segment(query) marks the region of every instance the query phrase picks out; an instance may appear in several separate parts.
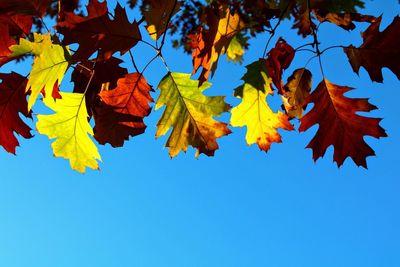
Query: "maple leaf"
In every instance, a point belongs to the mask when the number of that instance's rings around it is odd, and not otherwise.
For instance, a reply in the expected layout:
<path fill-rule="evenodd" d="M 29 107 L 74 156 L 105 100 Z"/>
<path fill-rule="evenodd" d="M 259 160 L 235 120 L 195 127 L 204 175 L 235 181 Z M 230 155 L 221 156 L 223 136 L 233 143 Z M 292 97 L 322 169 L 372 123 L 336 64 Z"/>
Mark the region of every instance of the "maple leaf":
<path fill-rule="evenodd" d="M 279 38 L 274 48 L 271 49 L 266 60 L 266 65 L 269 75 L 272 79 L 273 83 L 278 90 L 279 94 L 283 94 L 283 87 L 282 76 L 283 70 L 287 69 L 292 61 L 294 57 L 295 53 L 293 47 L 286 43 L 285 39 Z"/>
<path fill-rule="evenodd" d="M 10 48 L 13 52 L 11 56 L 18 56 L 29 53 L 35 56 L 26 89 L 26 91 L 31 91 L 28 103 L 28 110 L 30 110 L 36 101 L 37 98 L 43 89 L 46 95 L 58 96 L 58 86 L 61 82 L 65 73 L 69 66 L 69 52 L 67 47 L 52 43 L 50 34 L 46 34 L 42 35 L 34 32 L 34 42 L 31 42 L 25 39 L 20 39 L 20 44 L 11 46 Z"/>
<path fill-rule="evenodd" d="M 238 106 L 233 108 L 231 112 L 232 114 L 230 124 L 235 127 L 247 126 L 246 140 L 248 145 L 257 143 L 260 149 L 267 152 L 273 142 L 281 142 L 281 136 L 277 131 L 278 127 L 287 130 L 294 130 L 293 126 L 289 122 L 287 116 L 281 112 L 274 113 L 268 105 L 266 101 L 267 95 L 272 94 L 271 85 L 271 80 L 267 75 L 264 65 L 264 60 L 261 59 L 246 66 L 247 70 L 246 74 L 242 78 L 244 84 L 235 89 L 235 95 L 243 100 Z"/>
<path fill-rule="evenodd" d="M 226 124 L 213 119 L 213 116 L 219 116 L 220 114 L 229 110 L 230 106 L 224 102 L 224 97 L 220 96 L 206 96 L 201 93 L 212 85 L 206 81 L 199 88 L 196 80 L 190 80 L 190 74 L 180 73 L 168 73 L 161 81 L 158 86 L 161 91 L 160 95 L 156 103 L 156 110 L 165 105 L 166 107 L 161 118 L 158 122 L 156 136 L 157 138 L 167 133 L 172 126 L 172 130 L 166 144 L 169 149 L 169 153 L 172 158 L 182 151 L 186 152 L 189 145 L 197 149 L 196 158 L 201 152 L 209 156 L 213 156 L 218 147 L 216 140 L 218 138 L 231 133 Z"/>
<path fill-rule="evenodd" d="M 282 98 L 287 115 L 291 118 L 302 118 L 305 107 L 305 100 L 309 95 L 312 85 L 312 75 L 310 71 L 304 68 L 300 68 L 295 70 L 292 75 L 288 78 L 287 83 L 284 87 L 285 94 Z"/>
<path fill-rule="evenodd" d="M 89 15 L 86 17 L 79 16 L 72 13 L 65 12 L 65 20 L 57 24 L 56 28 L 60 33 L 64 35 L 63 43 L 68 45 L 75 43 L 79 44 L 77 51 L 73 54 L 73 59 L 78 61 L 87 59 L 99 49 L 105 60 L 109 59 L 115 52 L 119 51 L 122 55 L 137 44 L 141 39 L 141 35 L 136 21 L 129 23 L 125 9 L 118 4 L 115 9 L 113 21 L 108 17 L 108 12 L 104 12 L 104 7 L 100 8 L 100 11 L 96 10 L 92 5 L 99 5 L 98 1 L 92 0 L 87 7 Z"/>
<path fill-rule="evenodd" d="M 146 127 L 143 121 L 144 117 L 149 116 L 151 109 L 148 103 L 154 101 L 150 95 L 151 88 L 147 83 L 144 77 L 138 73 L 127 74 L 124 78 L 119 79 L 116 88 L 111 90 L 105 90 L 101 91 L 100 96 L 104 104 L 96 109 L 96 113 L 95 120 L 96 124 L 94 130 L 96 140 L 101 144 L 109 143 L 114 147 L 119 147 L 123 146 L 124 140 L 128 140 L 130 136 L 134 136 L 143 133 Z"/>
<path fill-rule="evenodd" d="M 98 169 L 98 164 L 97 160 L 101 160 L 98 150 L 96 146 L 89 136 L 93 136 L 93 131 L 88 121 L 88 116 L 84 98 L 84 94 L 72 93 L 67 93 L 61 92 L 62 99 L 53 99 L 48 97 L 43 99 L 44 104 L 56 113 L 49 115 L 38 115 L 38 121 L 36 125 L 38 132 L 46 135 L 51 139 L 56 139 L 52 144 L 53 152 L 56 157 L 62 157 L 70 160 L 71 168 L 83 173 L 86 167 L 94 169 Z"/>
<path fill-rule="evenodd" d="M 171 0 L 166 0 L 162 1 L 154 0 L 144 0 L 141 9 L 144 17 L 147 23 L 147 27 L 146 28 L 150 35 L 152 39 L 157 40 L 159 39 L 168 27 L 167 23 L 168 23 L 171 17 L 179 11 L 181 5 L 181 1 Z"/>
<path fill-rule="evenodd" d="M 220 54 L 226 51 L 235 35 L 244 27 L 244 24 L 237 13 L 233 14 L 227 6 L 221 5 L 219 9 L 219 15 L 217 16 L 210 10 L 207 15 L 207 25 L 210 29 L 206 30 L 202 27 L 199 29 L 199 33 L 195 37 L 196 39 L 192 41 L 194 48 L 192 52 L 193 74 L 195 74 L 201 66 L 203 68 L 199 78 L 199 85 L 208 80 L 208 77 L 211 71 L 212 75 L 213 75 L 217 67 L 218 58 Z"/>
<path fill-rule="evenodd" d="M 51 1 L 49 0 L 1 0 L 0 5 L 0 14 L 5 13 L 18 14 L 31 15 L 39 17 L 43 17 Z"/>
<path fill-rule="evenodd" d="M 334 160 L 340 167 L 347 157 L 351 157 L 357 165 L 367 168 L 366 157 L 375 155 L 374 151 L 370 148 L 363 138 L 367 135 L 377 138 L 387 136 L 384 129 L 379 126 L 381 119 L 375 118 L 371 118 L 358 115 L 357 112 L 368 112 L 377 108 L 370 104 L 367 99 L 359 98 L 347 98 L 343 94 L 353 89 L 349 87 L 336 85 L 324 79 L 317 87 L 306 100 L 306 104 L 312 102 L 314 103 L 313 109 L 301 118 L 300 132 L 305 131 L 314 125 L 319 124 L 318 130 L 313 138 L 307 147 L 313 149 L 313 159 L 316 160 L 324 155 L 327 148 L 332 144 L 334 148 Z"/>
<path fill-rule="evenodd" d="M 388 67 L 400 80 L 400 38 L 397 37 L 400 35 L 400 21 L 399 16 L 396 16 L 393 21 L 383 32 L 379 32 L 379 28 L 381 20 L 381 17 L 377 18 L 367 29 L 366 31 L 362 33 L 363 40 L 363 44 L 357 48 L 351 45 L 344 48 L 344 50 L 354 71 L 358 74 L 361 66 L 363 66 L 367 71 L 372 81 L 383 82 L 383 77 L 381 71 L 383 67 Z"/>
<path fill-rule="evenodd" d="M 19 115 L 19 112 L 26 117 L 31 117 L 27 109 L 27 105 L 25 91 L 25 87 L 27 82 L 26 78 L 14 72 L 10 73 L 0 73 L 0 80 L 2 81 L 0 84 L 0 144 L 7 152 L 15 154 L 16 148 L 20 144 L 14 134 L 14 132 L 26 138 L 31 138 L 30 127 L 23 122 Z"/>

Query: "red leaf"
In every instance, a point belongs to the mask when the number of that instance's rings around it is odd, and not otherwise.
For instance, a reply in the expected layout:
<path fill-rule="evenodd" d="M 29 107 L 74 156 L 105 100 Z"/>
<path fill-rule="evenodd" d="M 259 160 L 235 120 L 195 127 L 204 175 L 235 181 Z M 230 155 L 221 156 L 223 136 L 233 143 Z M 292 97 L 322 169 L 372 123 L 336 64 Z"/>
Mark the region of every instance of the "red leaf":
<path fill-rule="evenodd" d="M 151 109 L 148 103 L 154 101 L 150 95 L 151 88 L 147 83 L 144 77 L 138 73 L 132 73 L 118 80 L 116 88 L 110 91 L 105 90 L 100 93 L 100 96 L 103 101 L 102 105 L 96 109 L 94 135 L 100 144 L 110 143 L 114 147 L 119 147 L 123 145 L 124 140 L 128 140 L 130 136 L 134 136 L 143 133 L 146 127 L 143 121 L 144 117 L 149 116 Z"/>
<path fill-rule="evenodd" d="M 39 17 L 43 17 L 51 1 L 49 0 L 1 0 L 0 5 L 0 14 L 7 13 L 18 14 L 31 15 Z"/>
<path fill-rule="evenodd" d="M 15 154 L 16 150 L 16 146 L 19 146 L 19 143 L 13 132 L 15 132 L 25 138 L 31 138 L 30 127 L 25 124 L 20 118 L 19 113 L 21 113 L 26 117 L 30 117 L 30 113 L 28 112 L 25 91 L 27 80 L 26 78 L 14 72 L 10 73 L 11 74 L 0 73 L 0 78 L 2 81 L 0 85 L 0 144 L 7 152 Z"/>
<path fill-rule="evenodd" d="M 16 44 L 16 39 L 29 34 L 32 26 L 32 16 L 17 15 L 3 14 L 0 17 L 0 66 L 1 66 L 10 61 L 14 59 L 8 56 L 12 53 L 9 49 L 10 46 Z"/>
<path fill-rule="evenodd" d="M 338 26 L 346 30 L 352 30 L 356 27 L 353 21 L 360 22 L 367 22 L 371 23 L 375 22 L 377 18 L 373 16 L 368 15 L 364 15 L 357 13 L 350 13 L 352 12 L 344 13 L 330 12 L 326 10 L 321 9 L 318 9 L 314 10 L 316 17 L 321 23 L 327 21 L 337 25 Z"/>
<path fill-rule="evenodd" d="M 361 66 L 363 66 L 367 71 L 372 81 L 383 82 L 382 68 L 387 67 L 400 79 L 400 37 L 399 39 L 400 31 L 400 20 L 398 15 L 393 21 L 383 32 L 379 32 L 379 28 L 381 20 L 381 17 L 377 18 L 375 22 L 370 25 L 366 31 L 362 33 L 362 35 L 364 42 L 359 48 L 352 46 L 345 47 L 344 50 L 347 55 L 354 72 L 358 74 Z"/>
<path fill-rule="evenodd" d="M 283 87 L 284 85 L 282 81 L 282 76 L 283 70 L 287 69 L 292 61 L 294 57 L 295 51 L 289 44 L 287 44 L 285 40 L 280 37 L 274 48 L 271 49 L 266 60 L 266 65 L 269 75 L 272 79 L 275 86 L 278 90 L 279 94 L 283 94 Z"/>
<path fill-rule="evenodd" d="M 58 23 L 56 27 L 58 31 L 64 35 L 63 43 L 67 45 L 74 43 L 78 43 L 79 47 L 72 58 L 77 61 L 88 59 L 95 51 L 100 50 L 102 55 L 106 60 L 110 58 L 112 54 L 118 51 L 123 54 L 136 45 L 141 38 L 137 22 L 129 23 L 125 9 L 118 4 L 115 9 L 114 19 L 112 20 L 109 18 L 105 3 L 100 3 L 96 0 L 92 0 L 87 7 L 88 12 L 88 16 L 84 17 L 66 12 L 64 21 Z"/>
<path fill-rule="evenodd" d="M 341 86 L 333 84 L 327 80 L 323 80 L 307 99 L 306 103 L 314 102 L 314 108 L 301 118 L 300 132 L 305 131 L 314 125 L 319 124 L 318 130 L 313 138 L 307 147 L 313 149 L 313 159 L 316 160 L 324 155 L 327 148 L 332 144 L 334 148 L 334 159 L 340 167 L 347 157 L 351 157 L 357 165 L 367 168 L 366 157 L 375 155 L 374 151 L 370 148 L 363 138 L 367 135 L 377 138 L 387 136 L 384 129 L 379 126 L 381 119 L 375 118 L 371 118 L 358 115 L 357 112 L 368 112 L 377 108 L 370 104 L 367 99 L 361 98 L 347 98 L 343 94 L 353 89 L 346 86 Z"/>
<path fill-rule="evenodd" d="M 72 74 L 71 79 L 74 83 L 74 93 L 83 93 L 86 91 L 85 95 L 86 105 L 88 108 L 88 113 L 91 117 L 92 111 L 98 103 L 98 95 L 101 89 L 115 88 L 117 85 L 117 79 L 124 77 L 127 73 L 127 69 L 119 66 L 123 61 L 112 56 L 109 60 L 105 61 L 86 60 L 78 64 L 75 68 Z M 88 86 L 89 81 L 90 81 L 89 88 L 85 88 Z M 90 79 L 93 72 L 93 76 L 91 80 Z"/>

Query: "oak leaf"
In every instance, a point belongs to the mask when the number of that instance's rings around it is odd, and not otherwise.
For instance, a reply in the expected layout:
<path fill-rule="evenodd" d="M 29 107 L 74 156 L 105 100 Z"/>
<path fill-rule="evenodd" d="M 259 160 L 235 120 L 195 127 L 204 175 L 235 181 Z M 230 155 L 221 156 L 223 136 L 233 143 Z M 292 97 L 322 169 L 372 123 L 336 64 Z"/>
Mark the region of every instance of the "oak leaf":
<path fill-rule="evenodd" d="M 192 44 L 194 48 L 192 52 L 193 74 L 195 74 L 201 66 L 202 70 L 199 79 L 199 85 L 208 80 L 208 77 L 210 73 L 214 74 L 220 54 L 224 53 L 228 48 L 232 40 L 235 36 L 244 26 L 244 22 L 242 21 L 237 13 L 232 14 L 229 8 L 225 5 L 221 5 L 219 8 L 219 15 L 215 15 L 210 9 L 207 15 L 207 21 L 208 31 L 201 27 L 198 34 L 192 37 Z"/>
<path fill-rule="evenodd" d="M 309 95 L 310 91 L 312 87 L 312 75 L 310 71 L 304 68 L 300 68 L 295 70 L 292 75 L 288 78 L 287 83 L 284 87 L 285 94 L 282 98 L 287 115 L 291 118 L 301 118 L 305 109 L 305 100 Z"/>
<path fill-rule="evenodd" d="M 344 48 L 344 50 L 354 71 L 358 74 L 361 66 L 363 66 L 367 71 L 372 81 L 383 82 L 382 68 L 387 67 L 400 79 L 400 38 L 397 37 L 400 35 L 400 20 L 399 16 L 396 16 L 391 24 L 382 32 L 379 31 L 380 21 L 381 23 L 381 17 L 377 18 L 367 29 L 366 31 L 362 33 L 363 40 L 363 44 L 357 48 L 351 45 Z"/>
<path fill-rule="evenodd" d="M 10 48 L 13 52 L 11 56 L 20 56 L 29 53 L 35 56 L 31 71 L 29 76 L 29 80 L 25 91 L 31 91 L 28 103 L 28 110 L 30 110 L 36 101 L 37 98 L 42 91 L 43 90 L 46 95 L 59 96 L 58 91 L 58 86 L 61 82 L 69 65 L 69 53 L 68 48 L 54 43 L 52 42 L 50 34 L 43 34 L 34 33 L 34 41 L 32 42 L 25 39 L 20 39 L 20 44 L 11 46 Z"/>
<path fill-rule="evenodd" d="M 10 61 L 16 58 L 14 57 L 10 57 L 11 53 L 12 53 L 9 47 L 16 44 L 16 40 L 20 37 L 25 36 L 29 34 L 32 26 L 32 17 L 23 15 L 10 15 L 12 14 L 0 14 L 0 66 L 1 66 Z"/>
<path fill-rule="evenodd" d="M 180 151 L 186 152 L 189 145 L 197 149 L 196 158 L 201 152 L 209 156 L 213 156 L 218 147 L 216 139 L 231 133 L 227 124 L 214 120 L 212 116 L 217 116 L 229 110 L 230 106 L 224 102 L 224 97 L 220 96 L 206 96 L 201 93 L 212 85 L 206 81 L 199 88 L 197 81 L 190 79 L 190 74 L 180 73 L 168 73 L 161 81 L 158 86 L 161 92 L 156 104 L 156 110 L 164 106 L 166 106 L 162 116 L 158 122 L 156 136 L 157 138 L 167 133 L 172 126 L 172 130 L 166 144 L 169 149 L 169 153 L 171 157 L 178 155 Z"/>
<path fill-rule="evenodd" d="M 144 0 L 141 9 L 145 19 L 147 23 L 147 27 L 146 28 L 150 35 L 152 39 L 157 40 L 159 39 L 168 27 L 167 23 L 168 23 L 171 17 L 178 12 L 180 8 L 181 2 L 176 0 L 166 0 L 162 1 L 156 0 Z"/>
<path fill-rule="evenodd" d="M 101 144 L 109 143 L 114 147 L 119 147 L 123 146 L 124 140 L 128 140 L 130 136 L 142 134 L 145 130 L 146 126 L 142 120 L 151 113 L 151 109 L 148 103 L 153 101 L 150 92 L 151 88 L 146 81 L 142 74 L 136 73 L 132 73 L 118 80 L 117 87 L 111 90 L 104 90 L 100 92 L 100 97 L 103 102 L 96 110 L 95 121 L 96 122 L 94 130 L 96 140 Z"/>
<path fill-rule="evenodd" d="M 88 5 L 88 16 L 84 17 L 76 15 L 72 13 L 65 12 L 65 20 L 58 23 L 56 28 L 60 33 L 64 35 L 63 43 L 67 45 L 75 43 L 80 44 L 72 58 L 79 61 L 87 59 L 96 51 L 100 50 L 102 57 L 106 60 L 110 58 L 115 52 L 119 51 L 121 55 L 125 53 L 131 48 L 135 46 L 141 38 L 141 35 L 136 21 L 129 23 L 125 9 L 118 4 L 115 9 L 113 19 L 109 19 L 108 12 L 104 12 L 104 8 L 100 8 L 100 12 L 91 5 L 100 4 L 95 0 Z"/>
<path fill-rule="evenodd" d="M 15 154 L 16 152 L 16 147 L 20 145 L 14 134 L 14 132 L 26 138 L 31 138 L 30 127 L 23 122 L 19 115 L 19 112 L 26 117 L 31 117 L 29 111 L 28 113 L 25 91 L 27 80 L 26 78 L 14 72 L 10 73 L 0 73 L 0 80 L 2 81 L 0 84 L 0 144 L 7 152 Z"/>
<path fill-rule="evenodd" d="M 294 130 L 293 126 L 289 123 L 288 118 L 283 112 L 273 112 L 268 105 L 266 100 L 267 96 L 273 93 L 271 89 L 271 80 L 267 75 L 264 65 L 263 58 L 246 66 L 247 70 L 246 74 L 242 78 L 244 84 L 235 89 L 235 95 L 243 100 L 238 106 L 233 108 L 231 112 L 232 114 L 230 124 L 235 127 L 247 126 L 246 141 L 248 145 L 257 143 L 260 149 L 267 152 L 274 141 L 278 143 L 282 141 L 281 137 L 277 130 L 279 128 L 287 130 Z"/>
<path fill-rule="evenodd" d="M 361 98 L 349 98 L 343 95 L 354 88 L 336 85 L 325 79 L 316 88 L 307 99 L 306 103 L 314 103 L 313 108 L 301 118 L 300 132 L 305 131 L 314 125 L 319 123 L 319 127 L 314 137 L 306 147 L 313 149 L 313 159 L 316 160 L 324 155 L 327 148 L 332 144 L 334 148 L 334 154 L 333 158 L 340 167 L 347 157 L 351 157 L 357 165 L 367 168 L 366 157 L 375 155 L 374 151 L 368 145 L 364 140 L 364 136 L 372 136 L 376 138 L 387 136 L 384 129 L 379 126 L 381 119 L 366 117 L 356 114 L 359 112 L 368 112 L 377 108 L 370 104 L 367 99 Z"/>
<path fill-rule="evenodd" d="M 101 160 L 98 150 L 96 146 L 89 136 L 93 136 L 93 131 L 88 121 L 88 115 L 84 98 L 84 94 L 72 93 L 67 93 L 61 92 L 62 98 L 57 100 L 48 97 L 43 99 L 44 104 L 56 113 L 49 115 L 38 115 L 38 120 L 36 127 L 39 133 L 47 135 L 51 139 L 56 139 L 52 144 L 54 156 L 69 159 L 71 168 L 83 173 L 87 167 L 94 169 L 98 169 L 98 164 L 97 160 Z"/>
<path fill-rule="evenodd" d="M 356 27 L 354 23 L 352 22 L 367 22 L 371 23 L 375 22 L 377 18 L 375 16 L 365 15 L 364 15 L 357 13 L 347 12 L 349 13 L 341 12 L 343 13 L 332 12 L 322 9 L 316 9 L 318 10 L 314 10 L 316 17 L 321 23 L 324 22 L 329 22 L 335 24 L 340 27 L 346 30 L 352 30 Z"/>

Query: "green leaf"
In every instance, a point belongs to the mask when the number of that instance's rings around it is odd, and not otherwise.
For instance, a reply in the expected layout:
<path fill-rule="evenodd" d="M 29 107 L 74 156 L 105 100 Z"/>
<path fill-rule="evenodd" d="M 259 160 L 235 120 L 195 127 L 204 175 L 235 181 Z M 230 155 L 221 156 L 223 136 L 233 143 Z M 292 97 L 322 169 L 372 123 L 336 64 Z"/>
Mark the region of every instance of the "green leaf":
<path fill-rule="evenodd" d="M 166 106 L 162 116 L 157 125 L 156 138 L 166 134 L 172 126 L 171 133 L 166 144 L 169 149 L 169 153 L 171 157 L 176 156 L 181 150 L 186 152 L 189 145 L 197 149 L 196 158 L 201 152 L 211 157 L 218 148 L 216 139 L 231 133 L 226 123 L 219 122 L 213 119 L 213 116 L 219 116 L 220 114 L 229 110 L 230 106 L 224 102 L 224 97 L 220 96 L 206 96 L 201 93 L 212 85 L 205 81 L 202 86 L 198 87 L 198 80 L 190 80 L 190 74 L 180 73 L 168 73 L 161 81 L 158 87 L 161 91 L 159 98 L 156 103 L 156 109 Z"/>

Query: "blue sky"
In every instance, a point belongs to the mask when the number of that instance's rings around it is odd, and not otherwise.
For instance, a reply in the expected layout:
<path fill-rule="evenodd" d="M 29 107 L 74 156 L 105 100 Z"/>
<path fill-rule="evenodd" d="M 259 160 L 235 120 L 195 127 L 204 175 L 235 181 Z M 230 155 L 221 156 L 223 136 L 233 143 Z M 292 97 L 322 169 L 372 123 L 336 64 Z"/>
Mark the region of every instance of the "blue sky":
<path fill-rule="evenodd" d="M 304 149 L 317 127 L 311 128 L 308 133 L 282 132 L 283 143 L 273 145 L 267 154 L 245 144 L 245 129 L 235 128 L 233 134 L 219 140 L 220 149 L 212 159 L 202 156 L 195 160 L 193 149 L 170 160 L 167 149 L 163 148 L 166 138 L 155 139 L 155 124 L 162 111 L 153 112 L 146 121 L 149 126 L 146 133 L 127 142 L 123 148 L 99 147 L 103 160 L 100 171 L 89 171 L 83 175 L 71 170 L 67 161 L 53 157 L 49 139 L 36 133 L 34 139 L 22 141 L 16 157 L 1 151 L 0 159 L 0 266 L 15 267 L 125 266 L 150 267 L 245 267 L 311 267 L 316 266 L 389 267 L 400 266 L 400 232 L 398 154 L 400 137 L 397 101 L 400 97 L 398 88 L 400 84 L 393 73 L 384 68 L 384 84 L 371 83 L 364 68 L 359 77 L 353 73 L 342 51 L 336 48 L 323 55 L 324 72 L 331 82 L 357 88 L 347 96 L 370 98 L 370 102 L 380 107 L 370 115 L 384 118 L 381 123 L 390 137 L 378 140 L 366 137 L 378 156 L 367 158 L 369 169 L 357 168 L 349 158 L 339 170 L 332 161 L 332 147 L 325 156 L 314 163 L 309 149 Z M 228 95 L 227 101 L 234 106 L 239 101 L 231 96 L 244 72 L 244 66 L 228 63 L 222 57 L 208 95 Z M 322 48 L 339 43 L 358 45 L 362 42 L 358 32 L 367 25 L 363 24 L 353 34 L 324 23 L 321 29 Z M 382 31 L 400 11 L 398 0 L 368 1 L 366 13 L 376 15 L 383 14 Z M 164 53 L 172 71 L 191 72 L 191 58 L 169 48 Z M 261 56 L 268 36 L 260 35 L 251 42 L 250 50 L 245 54 L 245 65 Z M 161 63 L 156 61 L 144 75 L 154 87 L 166 72 Z M 140 46 L 134 54 L 142 67 L 151 55 L 150 51 Z M 282 29 L 288 42 L 297 47 L 299 39 L 283 22 Z M 297 67 L 302 67 L 310 55 L 306 52 L 296 58 L 284 79 Z M 317 62 L 313 60 L 309 67 L 314 69 L 314 87 L 320 80 Z M 22 73 L 29 71 L 21 66 L 7 65 L 3 71 L 19 68 Z M 68 76 L 62 85 L 64 90 L 71 90 Z M 272 106 L 279 107 L 278 101 L 272 101 Z M 221 118 L 226 121 L 230 118 L 226 115 Z M 126 66 L 132 70 L 128 60 Z"/>

